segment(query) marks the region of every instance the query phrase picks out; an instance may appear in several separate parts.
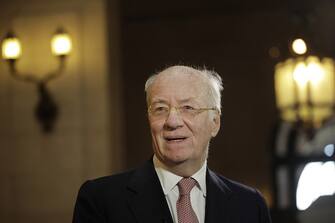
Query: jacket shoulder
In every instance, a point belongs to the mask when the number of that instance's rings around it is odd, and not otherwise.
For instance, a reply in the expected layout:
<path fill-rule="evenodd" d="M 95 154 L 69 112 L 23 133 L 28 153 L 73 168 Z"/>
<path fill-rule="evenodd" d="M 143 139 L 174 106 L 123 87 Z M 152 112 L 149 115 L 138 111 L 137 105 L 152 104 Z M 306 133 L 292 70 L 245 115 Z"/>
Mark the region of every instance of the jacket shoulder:
<path fill-rule="evenodd" d="M 219 174 L 210 171 L 211 173 L 211 177 L 215 179 L 216 183 L 220 185 L 226 191 L 235 199 L 248 203 L 255 203 L 261 206 L 266 206 L 265 201 L 262 194 L 256 189 L 254 188 L 238 182 L 225 177 Z"/>
<path fill-rule="evenodd" d="M 92 193 L 96 195 L 101 194 L 106 195 L 104 194 L 110 193 L 114 191 L 116 192 L 119 191 L 126 186 L 129 179 L 132 175 L 134 171 L 129 171 L 121 173 L 107 176 L 105 176 L 88 180 L 81 185 L 80 191 L 84 191 L 90 193 Z"/>
<path fill-rule="evenodd" d="M 227 178 L 221 175 L 215 173 L 209 170 L 210 174 L 210 178 L 214 184 L 218 189 L 213 189 L 222 195 L 217 194 L 214 196 L 219 196 L 223 198 L 228 204 L 229 214 L 230 222 L 266 223 L 270 223 L 271 219 L 269 213 L 266 203 L 263 197 L 259 191 L 251 187 Z"/>

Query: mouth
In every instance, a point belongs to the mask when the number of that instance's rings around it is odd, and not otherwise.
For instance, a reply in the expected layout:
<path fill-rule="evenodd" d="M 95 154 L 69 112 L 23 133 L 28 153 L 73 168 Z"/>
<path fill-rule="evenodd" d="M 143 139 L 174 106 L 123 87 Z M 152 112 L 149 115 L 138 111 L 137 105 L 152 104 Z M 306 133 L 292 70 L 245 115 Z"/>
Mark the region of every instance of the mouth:
<path fill-rule="evenodd" d="M 164 137 L 165 140 L 170 143 L 179 142 L 181 142 L 187 139 L 187 137 L 179 136 L 170 136 L 168 137 Z"/>

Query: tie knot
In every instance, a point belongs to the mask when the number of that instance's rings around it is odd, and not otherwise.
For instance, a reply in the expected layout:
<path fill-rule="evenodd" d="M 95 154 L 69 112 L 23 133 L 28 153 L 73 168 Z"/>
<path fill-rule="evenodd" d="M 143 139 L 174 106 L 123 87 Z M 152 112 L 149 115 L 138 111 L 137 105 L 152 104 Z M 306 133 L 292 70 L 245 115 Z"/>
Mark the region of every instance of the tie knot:
<path fill-rule="evenodd" d="M 195 179 L 188 177 L 190 178 L 184 178 L 179 181 L 178 184 L 179 191 L 180 195 L 185 195 L 190 194 L 190 192 L 192 189 L 197 183 Z"/>

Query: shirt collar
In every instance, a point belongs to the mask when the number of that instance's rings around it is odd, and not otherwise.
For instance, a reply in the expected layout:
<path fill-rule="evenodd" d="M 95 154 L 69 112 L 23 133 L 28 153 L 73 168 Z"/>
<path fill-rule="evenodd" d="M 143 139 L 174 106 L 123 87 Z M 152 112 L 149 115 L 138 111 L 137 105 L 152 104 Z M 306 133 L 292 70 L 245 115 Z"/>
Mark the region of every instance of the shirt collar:
<path fill-rule="evenodd" d="M 155 170 L 158 176 L 163 189 L 164 194 L 167 195 L 177 184 L 183 177 L 177 175 L 163 168 L 162 164 L 161 163 L 154 154 L 153 161 L 155 169 Z M 194 174 L 191 177 L 197 181 L 199 188 L 205 197 L 206 195 L 206 176 L 207 160 L 206 160 L 200 169 Z"/>

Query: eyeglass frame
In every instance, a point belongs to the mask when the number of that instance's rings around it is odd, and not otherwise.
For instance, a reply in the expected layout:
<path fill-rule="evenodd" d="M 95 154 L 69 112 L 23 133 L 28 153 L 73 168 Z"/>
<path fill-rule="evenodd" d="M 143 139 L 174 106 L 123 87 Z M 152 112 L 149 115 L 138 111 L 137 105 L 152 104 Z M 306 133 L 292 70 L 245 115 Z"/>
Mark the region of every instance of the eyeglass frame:
<path fill-rule="evenodd" d="M 173 106 L 167 105 L 165 106 L 169 108 L 168 109 L 164 115 L 163 114 L 159 115 L 153 115 L 152 112 L 151 107 L 152 109 L 153 104 L 152 104 L 148 107 L 147 111 L 149 115 L 151 115 L 156 118 L 167 118 L 170 114 L 171 110 L 174 108 L 178 114 L 180 116 L 184 118 L 186 117 L 181 114 L 184 112 L 180 112 L 180 109 L 184 107 L 188 107 L 193 111 L 196 113 L 192 114 L 191 113 L 192 118 L 201 113 L 205 111 L 209 111 L 210 110 L 217 111 L 219 114 L 219 110 L 218 109 L 214 107 L 202 108 L 195 108 L 191 106 L 186 105 L 178 106 Z"/>

